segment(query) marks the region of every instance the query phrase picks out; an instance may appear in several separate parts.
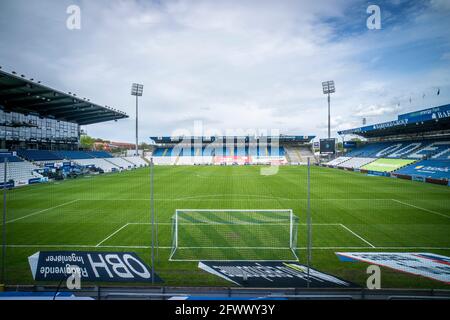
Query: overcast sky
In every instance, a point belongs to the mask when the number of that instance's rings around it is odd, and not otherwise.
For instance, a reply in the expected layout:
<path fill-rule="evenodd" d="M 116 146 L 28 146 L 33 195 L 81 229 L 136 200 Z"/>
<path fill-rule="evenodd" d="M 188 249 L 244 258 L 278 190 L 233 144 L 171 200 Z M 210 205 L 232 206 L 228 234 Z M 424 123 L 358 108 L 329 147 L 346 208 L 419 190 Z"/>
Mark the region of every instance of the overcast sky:
<path fill-rule="evenodd" d="M 178 131 L 193 132 L 194 121 L 202 121 L 205 131 L 218 130 L 224 134 L 229 130 L 278 130 L 284 134 L 313 135 L 325 138 L 327 130 L 327 104 L 320 82 L 332 79 L 336 82 L 336 93 L 332 97 L 332 131 L 361 126 L 363 117 L 367 117 L 368 124 L 395 119 L 399 113 L 450 103 L 450 0 L 412 1 L 397 0 L 371 2 L 354 0 L 310 1 L 211 1 L 65 0 L 0 0 L 0 64 L 5 72 L 13 70 L 60 90 L 74 92 L 99 104 L 112 106 L 130 115 L 129 119 L 84 127 L 90 135 L 116 141 L 134 141 L 134 99 L 130 95 L 131 82 L 137 82 L 145 84 L 144 95 L 140 101 L 140 139 L 147 142 L 149 136 L 166 136 Z M 369 30 L 365 24 L 369 15 L 366 11 L 369 4 L 377 4 L 381 9 L 381 30 Z M 73 3 L 81 8 L 81 30 L 68 30 L 66 8 Z"/>

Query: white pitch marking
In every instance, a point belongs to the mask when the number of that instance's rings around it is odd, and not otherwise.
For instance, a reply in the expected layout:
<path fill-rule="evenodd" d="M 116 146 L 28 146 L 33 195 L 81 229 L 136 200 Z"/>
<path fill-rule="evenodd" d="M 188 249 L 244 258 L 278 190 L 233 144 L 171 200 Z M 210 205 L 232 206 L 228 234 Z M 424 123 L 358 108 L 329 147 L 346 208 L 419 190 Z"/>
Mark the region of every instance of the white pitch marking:
<path fill-rule="evenodd" d="M 154 201 L 214 201 L 218 200 L 241 201 L 252 201 L 250 200 L 265 201 L 281 200 L 290 201 L 307 201 L 307 198 L 293 198 L 271 197 L 265 197 L 257 199 L 253 198 L 246 198 L 243 196 L 239 199 L 210 198 L 207 196 L 202 197 L 208 199 L 201 199 L 188 197 L 182 198 L 155 198 Z M 386 198 L 386 199 L 382 198 L 376 199 L 372 198 L 368 199 L 364 199 L 360 198 L 356 199 L 336 198 L 322 198 L 320 199 L 311 199 L 311 201 L 388 201 L 393 199 Z M 114 200 L 108 199 L 79 199 L 79 201 L 109 201 L 107 202 L 116 201 L 150 201 L 150 199 L 144 198 L 136 198 L 132 199 L 112 199 Z"/>
<path fill-rule="evenodd" d="M 450 219 L 450 216 L 434 211 L 424 208 L 407 203 L 396 199 L 391 199 L 391 200 L 407 206 L 409 206 L 423 211 L 427 212 L 444 217 Z"/>
<path fill-rule="evenodd" d="M 73 244 L 75 245 L 59 244 L 51 244 L 49 245 L 7 245 L 7 247 L 14 248 L 117 248 L 140 249 L 148 249 L 152 246 L 128 246 L 106 245 L 101 246 L 91 245 L 81 245 Z M 334 250 L 343 249 L 358 250 L 363 249 L 390 250 L 410 250 L 414 249 L 423 250 L 450 250 L 450 247 L 415 247 L 411 246 L 397 247 L 375 247 L 375 248 L 364 246 L 347 246 L 345 247 L 312 247 L 313 250 Z M 159 246 L 158 249 L 172 249 L 172 247 L 166 246 Z M 297 247 L 296 250 L 304 250 L 309 249 L 306 247 Z"/>
<path fill-rule="evenodd" d="M 102 243 L 106 241 L 116 234 L 129 225 L 129 223 L 127 223 L 121 227 L 117 230 L 104 239 L 95 246 L 98 247 L 102 244 Z"/>
<path fill-rule="evenodd" d="M 341 224 L 340 224 L 342 227 L 360 239 L 366 243 L 373 248 L 377 248 L 375 246 L 365 239 L 347 227 L 345 225 Z"/>
<path fill-rule="evenodd" d="M 43 213 L 63 206 L 71 204 L 75 202 L 79 201 L 79 199 L 75 199 L 75 200 L 70 201 L 56 206 L 38 211 L 18 218 L 6 221 L 6 224 L 12 223 L 29 217 Z"/>
<path fill-rule="evenodd" d="M 214 222 L 192 223 L 186 223 L 180 222 L 179 225 L 291 225 L 288 223 L 268 223 L 264 222 L 244 223 L 224 223 Z M 340 226 L 340 224 L 338 223 L 312 223 L 313 226 Z M 151 225 L 151 223 L 130 222 L 129 224 L 132 225 Z M 166 223 L 160 222 L 162 223 L 154 223 L 157 225 L 173 225 L 173 223 Z M 304 223 L 299 223 L 298 225 L 306 226 L 308 224 Z"/>

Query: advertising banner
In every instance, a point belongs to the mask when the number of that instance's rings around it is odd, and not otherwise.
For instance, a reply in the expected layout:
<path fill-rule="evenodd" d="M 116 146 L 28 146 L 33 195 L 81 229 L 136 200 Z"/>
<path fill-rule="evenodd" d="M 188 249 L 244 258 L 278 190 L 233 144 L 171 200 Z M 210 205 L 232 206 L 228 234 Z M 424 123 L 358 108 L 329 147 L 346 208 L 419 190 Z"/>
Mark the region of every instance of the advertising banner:
<path fill-rule="evenodd" d="M 450 284 L 450 257 L 448 257 L 431 253 L 400 253 L 390 252 L 386 253 L 378 252 L 336 252 L 341 261 L 360 261 L 389 268 L 400 271 L 429 278 Z"/>
<path fill-rule="evenodd" d="M 129 252 L 92 252 L 70 251 L 51 251 L 47 252 L 37 252 L 28 258 L 34 281 L 60 281 L 68 278 L 76 267 L 81 275 L 81 281 L 102 282 L 151 282 L 151 270 L 135 253 Z M 162 280 L 155 274 L 155 282 L 162 282 Z"/>
<path fill-rule="evenodd" d="M 307 283 L 308 275 L 306 266 L 297 263 L 275 262 L 257 262 L 235 261 L 207 261 L 199 263 L 198 267 L 203 270 L 226 280 L 240 286 L 249 287 L 307 287 Z M 310 271 L 310 287 L 336 288 L 343 287 L 356 287 L 354 284 L 311 268 Z"/>

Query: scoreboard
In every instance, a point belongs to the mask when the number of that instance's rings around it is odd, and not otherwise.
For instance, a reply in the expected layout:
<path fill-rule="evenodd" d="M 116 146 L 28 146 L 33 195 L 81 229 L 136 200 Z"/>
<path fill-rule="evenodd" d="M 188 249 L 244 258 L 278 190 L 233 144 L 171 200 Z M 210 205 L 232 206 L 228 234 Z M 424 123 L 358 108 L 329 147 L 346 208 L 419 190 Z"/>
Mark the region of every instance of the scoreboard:
<path fill-rule="evenodd" d="M 320 153 L 323 154 L 334 154 L 336 149 L 336 139 L 332 138 L 334 139 L 321 139 L 320 142 Z"/>

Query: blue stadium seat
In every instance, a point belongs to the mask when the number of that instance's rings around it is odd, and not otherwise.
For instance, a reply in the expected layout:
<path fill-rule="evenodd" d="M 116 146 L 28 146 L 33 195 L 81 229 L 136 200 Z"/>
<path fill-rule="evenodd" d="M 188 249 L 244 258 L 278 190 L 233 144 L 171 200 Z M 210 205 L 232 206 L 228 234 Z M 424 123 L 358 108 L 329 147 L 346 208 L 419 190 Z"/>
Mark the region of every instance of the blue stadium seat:
<path fill-rule="evenodd" d="M 79 151 L 55 151 L 54 153 L 61 157 L 61 158 L 70 160 L 85 159 L 93 158 L 93 156 L 91 156 L 87 153 L 89 152 Z"/>
<path fill-rule="evenodd" d="M 99 158 L 113 158 L 113 156 L 109 153 L 105 151 L 88 151 L 90 152 L 86 152 L 90 157 Z"/>
<path fill-rule="evenodd" d="M 410 158 L 415 158 L 419 159 L 424 158 L 428 158 L 436 160 L 450 160 L 450 141 L 433 141 L 432 143 L 428 143 L 425 147 L 413 153 L 408 156 Z"/>
<path fill-rule="evenodd" d="M 441 160 L 445 160 L 450 159 L 450 141 L 422 140 L 416 141 L 381 142 L 368 144 L 354 150 L 353 150 L 345 155 L 351 157 L 395 158 L 398 159 L 425 159 L 429 158 Z"/>
<path fill-rule="evenodd" d="M 27 160 L 32 161 L 38 161 L 57 160 L 63 160 L 63 158 L 53 152 L 46 150 L 18 150 L 17 153 L 19 156 Z"/>
<path fill-rule="evenodd" d="M 423 160 L 413 164 L 400 169 L 395 172 L 397 174 L 425 177 L 450 180 L 450 160 Z"/>
<path fill-rule="evenodd" d="M 5 159 L 6 158 L 8 162 L 23 162 L 23 160 L 17 157 L 10 154 L 0 154 L 0 163 L 4 163 Z"/>

